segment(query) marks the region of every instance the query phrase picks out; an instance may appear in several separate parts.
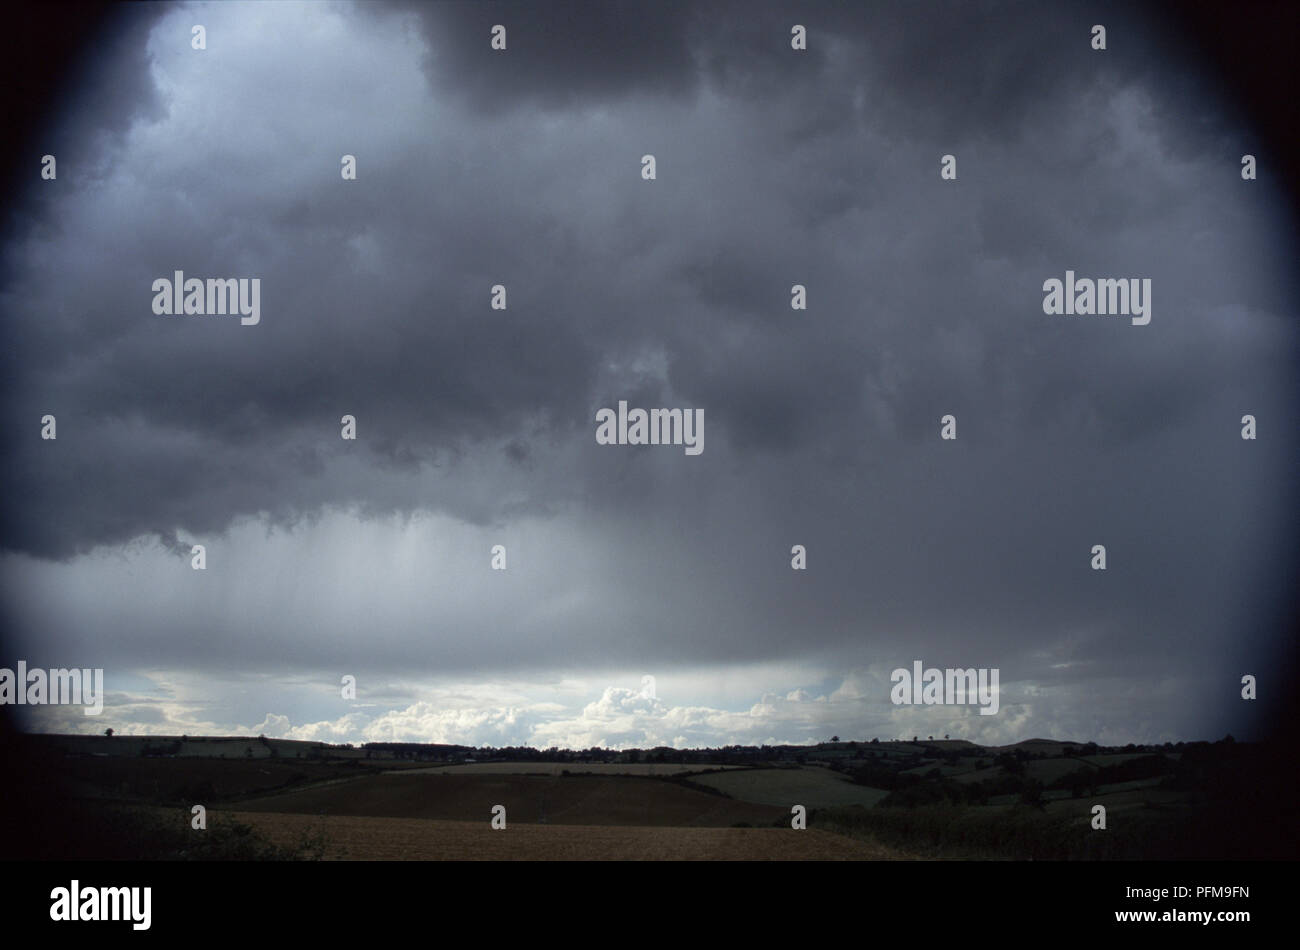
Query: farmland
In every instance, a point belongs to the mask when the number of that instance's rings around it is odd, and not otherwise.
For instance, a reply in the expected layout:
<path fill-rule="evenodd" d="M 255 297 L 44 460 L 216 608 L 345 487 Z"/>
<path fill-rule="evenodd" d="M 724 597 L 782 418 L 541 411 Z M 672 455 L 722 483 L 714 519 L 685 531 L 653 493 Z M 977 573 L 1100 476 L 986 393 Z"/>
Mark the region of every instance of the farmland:
<path fill-rule="evenodd" d="M 796 768 L 738 770 L 694 777 L 696 783 L 716 789 L 736 799 L 785 807 L 787 813 L 791 804 L 801 804 L 808 808 L 820 808 L 841 805 L 873 805 L 887 795 L 886 791 L 854 783 L 840 773 L 821 767 L 800 767 Z"/>
<path fill-rule="evenodd" d="M 740 823 L 769 826 L 778 821 L 787 825 L 791 807 L 740 801 L 655 778 L 575 775 L 567 776 L 488 774 L 407 774 L 386 774 L 307 788 L 239 802 L 240 811 L 360 817 L 413 818 L 487 823 L 493 805 L 504 805 L 511 820 L 523 824 L 636 825 L 646 827 L 728 827 Z"/>
<path fill-rule="evenodd" d="M 276 844 L 290 846 L 303 838 L 321 834 L 329 843 L 323 857 L 327 860 L 894 860 L 907 857 L 901 850 L 814 829 L 796 832 L 788 828 L 698 828 L 603 825 L 544 825 L 508 822 L 504 830 L 492 830 L 486 820 L 476 822 L 331 816 L 323 818 L 305 815 L 234 812 L 229 818 L 248 824 Z"/>
<path fill-rule="evenodd" d="M 918 858 L 1105 859 L 1274 856 L 1294 852 L 1297 836 L 1289 789 L 1273 781 L 1281 752 L 1261 745 L 1222 742 L 1119 748 L 1038 739 L 996 749 L 958 740 L 823 743 L 815 746 L 731 747 L 715 750 L 501 750 L 379 742 L 359 748 L 247 738 L 22 736 L 7 742 L 7 809 L 0 810 L 0 841 L 10 857 L 84 859 L 252 860 L 325 859 L 875 859 Z M 204 806 L 208 828 L 191 828 L 193 806 Z M 806 808 L 807 828 L 791 827 L 793 805 Z M 492 828 L 495 805 L 504 808 L 505 829 Z M 1106 809 L 1106 829 L 1093 825 L 1098 804 Z"/>
<path fill-rule="evenodd" d="M 671 776 L 686 775 L 707 770 L 728 770 L 740 766 L 713 765 L 705 766 L 683 763 L 583 763 L 561 762 L 487 762 L 482 763 L 410 768 L 401 770 L 404 774 L 491 775 L 528 774 L 556 776 L 574 774 L 649 776 Z"/>

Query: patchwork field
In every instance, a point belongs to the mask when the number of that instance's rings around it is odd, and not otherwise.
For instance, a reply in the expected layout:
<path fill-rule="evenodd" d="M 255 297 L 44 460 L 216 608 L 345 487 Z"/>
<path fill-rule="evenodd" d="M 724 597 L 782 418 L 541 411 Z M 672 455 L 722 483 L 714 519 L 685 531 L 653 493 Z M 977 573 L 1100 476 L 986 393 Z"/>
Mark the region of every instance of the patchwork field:
<path fill-rule="evenodd" d="M 508 822 L 505 830 L 492 830 L 487 819 L 475 822 L 387 818 L 234 812 L 228 818 L 248 825 L 278 845 L 291 846 L 309 836 L 323 841 L 323 859 L 327 860 L 903 860 L 909 857 L 895 848 L 814 829 L 633 827 L 601 825 L 544 825 Z"/>
<path fill-rule="evenodd" d="M 222 758 L 173 753 L 174 742 L 226 750 L 234 740 L 118 742 L 122 737 L 35 736 L 11 744 L 12 780 L 8 782 L 0 849 L 24 861 L 58 854 L 77 860 L 548 859 L 859 859 L 930 858 L 1072 860 L 1278 856 L 1294 854 L 1294 810 L 1291 792 L 1272 781 L 1277 750 L 1231 741 L 1105 751 L 1086 756 L 1033 757 L 1055 745 L 1044 741 L 1016 744 L 1013 755 L 960 743 L 833 743 L 797 758 L 754 758 L 754 764 L 477 762 L 433 767 L 424 747 L 339 748 L 348 758 L 313 748 L 300 760 L 292 747 L 272 745 L 269 755 Z M 193 804 L 205 805 L 210 826 L 201 834 L 189 825 Z M 1108 832 L 1101 836 L 1090 827 L 1095 804 L 1107 806 Z M 808 808 L 806 830 L 790 829 L 792 804 Z M 506 807 L 506 829 L 491 828 L 494 805 Z M 453 759 L 478 750 L 436 749 Z M 717 758 L 746 761 L 733 750 Z"/>
<path fill-rule="evenodd" d="M 1160 788 L 1157 780 L 1142 780 L 1100 787 L 1098 796 L 1079 799 L 1064 797 L 1049 801 L 1046 807 L 1049 814 L 1075 815 L 1085 820 L 1090 817 L 1091 806 L 1096 803 L 1104 804 L 1110 817 L 1128 812 L 1163 808 L 1176 810 L 1188 808 L 1187 794 Z"/>

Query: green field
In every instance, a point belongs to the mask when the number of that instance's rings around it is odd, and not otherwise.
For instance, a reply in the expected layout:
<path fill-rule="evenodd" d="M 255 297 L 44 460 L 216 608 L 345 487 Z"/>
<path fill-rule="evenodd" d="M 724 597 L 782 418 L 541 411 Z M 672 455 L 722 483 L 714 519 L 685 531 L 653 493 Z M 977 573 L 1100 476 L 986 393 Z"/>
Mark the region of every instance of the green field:
<path fill-rule="evenodd" d="M 810 809 L 844 805 L 873 805 L 888 793 L 882 790 L 855 784 L 836 772 L 823 768 L 806 766 L 797 768 L 749 769 L 693 777 L 692 781 L 718 790 L 737 800 L 785 807 L 800 804 Z"/>

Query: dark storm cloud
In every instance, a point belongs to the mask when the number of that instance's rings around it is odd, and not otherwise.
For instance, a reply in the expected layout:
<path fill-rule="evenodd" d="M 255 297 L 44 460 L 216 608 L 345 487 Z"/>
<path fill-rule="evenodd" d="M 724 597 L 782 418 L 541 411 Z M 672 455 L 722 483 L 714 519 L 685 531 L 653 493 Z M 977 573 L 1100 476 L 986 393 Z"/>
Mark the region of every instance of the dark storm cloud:
<path fill-rule="evenodd" d="M 115 10 L 102 31 L 96 32 L 82 49 L 76 66 L 65 76 L 62 88 L 69 114 L 62 116 L 64 130 L 81 134 L 103 132 L 121 136 L 135 119 L 161 119 L 163 106 L 148 68 L 147 38 L 166 10 L 163 4 L 138 4 Z M 102 144 L 86 142 L 87 149 Z"/>
<path fill-rule="evenodd" d="M 216 539 L 240 517 L 293 526 L 339 506 L 371 518 L 429 510 L 506 533 L 531 517 L 555 520 L 511 565 L 518 588 L 438 565 L 439 598 L 471 589 L 481 600 L 443 612 L 434 595 L 386 585 L 381 562 L 365 565 L 385 634 L 375 667 L 446 671 L 555 662 L 729 663 L 818 655 L 833 669 L 857 662 L 962 662 L 1053 682 L 1100 676 L 1201 676 L 1225 655 L 1222 626 L 1251 611 L 1214 590 L 1275 582 L 1294 426 L 1294 295 L 1272 190 L 1239 180 L 1240 125 L 1181 68 L 1174 40 L 1123 8 L 953 4 L 803 5 L 424 5 L 349 12 L 354 38 L 286 44 L 294 8 L 247 8 L 290 21 L 280 32 L 242 25 L 243 7 L 212 22 L 207 60 L 193 60 L 178 16 L 153 33 L 165 86 L 153 90 L 133 32 L 114 66 L 135 96 L 97 105 L 94 91 L 63 117 L 68 140 L 93 139 L 100 105 L 119 138 L 100 152 L 105 176 L 63 175 L 43 219 L 7 246 L 1 303 L 13 337 L 3 352 L 4 548 L 54 560 L 147 536 L 186 556 L 191 538 Z M 166 603 L 147 624 L 120 633 L 138 658 L 276 668 L 300 652 L 327 669 L 357 662 L 353 616 L 301 619 L 291 599 L 258 601 L 267 611 L 259 623 Z M 628 404 L 705 408 L 705 454 L 595 445 L 594 411 Z M 150 281 L 178 269 L 193 277 L 260 276 L 263 322 L 150 314 Z M 1078 275 L 1152 278 L 1154 321 L 1044 315 L 1042 280 Z M 347 587 L 303 570 L 290 584 L 309 609 Z M 7 620 L 34 630 L 46 605 L 14 588 Z M 1243 412 L 1257 412 L 1270 438 L 1243 444 L 1236 432 Z M 401 47 L 393 23 L 412 22 L 428 56 Z M 1088 549 L 1104 541 L 1114 569 L 1088 572 Z M 792 22 L 809 26 L 808 55 L 788 49 Z M 359 180 L 340 182 L 337 156 L 358 155 Z M 809 547 L 809 573 L 789 570 L 791 544 Z M 1091 23 L 1108 24 L 1108 51 L 1088 48 Z M 342 413 L 358 417 L 358 442 L 338 439 Z M 44 412 L 58 415 L 59 440 L 38 439 Z M 939 441 L 939 418 L 957 415 L 959 440 Z M 510 310 L 491 311 L 488 289 L 506 284 Z M 943 153 L 957 154 L 958 181 L 938 179 Z M 508 26 L 508 52 L 490 50 L 489 27 Z M 657 155 L 658 181 L 640 180 L 641 154 Z M 793 283 L 808 287 L 808 311 L 789 309 Z M 355 555 L 335 538 L 337 565 Z"/>
<path fill-rule="evenodd" d="M 423 20 L 430 51 L 425 67 L 436 90 L 462 97 L 470 111 L 491 113 L 538 106 L 549 109 L 584 106 L 594 100 L 616 100 L 631 94 L 662 93 L 680 95 L 694 89 L 696 79 L 688 39 L 696 5 L 683 0 L 663 0 L 652 5 L 621 0 L 578 0 L 563 4 L 511 2 L 395 4 L 396 9 L 414 11 Z M 497 24 L 506 27 L 507 56 L 491 47 L 492 30 Z"/>
<path fill-rule="evenodd" d="M 1079 340 L 1047 329 L 1058 356 L 1020 366 L 1022 319 L 978 286 L 979 256 L 1082 266 L 1092 228 L 1121 228 L 1126 220 L 1097 221 L 1097 210 L 1129 206 L 1151 183 L 1104 182 L 1135 195 L 1068 212 L 1022 200 L 1035 183 L 1015 180 L 981 199 L 976 236 L 931 195 L 932 168 L 913 214 L 889 221 L 904 246 L 882 247 L 854 273 L 835 260 L 831 223 L 856 210 L 845 237 L 868 215 L 897 212 L 884 182 L 913 174 L 910 162 L 867 161 L 881 141 L 845 113 L 825 141 L 807 133 L 804 115 L 844 99 L 852 77 L 865 72 L 872 105 L 888 104 L 887 135 L 904 114 L 914 117 L 912 133 L 934 119 L 960 142 L 970 130 L 1016 142 L 1018 125 L 1035 120 L 1048 132 L 1067 123 L 1045 105 L 1068 84 L 1096 83 L 1095 69 L 1067 68 L 1042 50 L 1081 47 L 1062 38 L 1082 15 L 1056 17 L 1027 5 L 988 9 L 959 4 L 939 8 L 924 30 L 899 7 L 810 9 L 806 18 L 850 52 L 833 65 L 815 60 L 800 78 L 781 56 L 773 122 L 739 130 L 749 139 L 718 178 L 721 143 L 663 140 L 667 198 L 683 221 L 700 190 L 671 193 L 680 165 L 711 185 L 703 228 L 639 231 L 641 248 L 661 248 L 674 265 L 690 317 L 676 321 L 636 300 L 623 312 L 602 312 L 600 302 L 619 300 L 619 284 L 578 292 L 569 275 L 600 279 L 602 250 L 577 237 L 558 207 L 530 208 L 523 180 L 562 190 L 579 186 L 572 170 L 526 153 L 484 162 L 477 170 L 396 159 L 389 170 L 422 192 L 419 203 L 400 187 L 363 193 L 364 212 L 336 185 L 282 196 L 194 231 L 156 225 L 154 233 L 127 237 L 128 266 L 79 285 L 29 322 L 29 347 L 10 352 L 16 421 L 63 388 L 76 410 L 65 426 L 145 416 L 161 429 L 200 431 L 212 449 L 250 452 L 260 470 L 243 511 L 285 511 L 276 495 L 300 496 L 299 478 L 322 473 L 320 446 L 303 440 L 335 425 L 341 410 L 360 414 L 377 464 L 412 466 L 469 439 L 514 438 L 533 416 L 564 432 L 585 414 L 600 356 L 654 341 L 665 347 L 669 378 L 677 390 L 707 405 L 738 447 L 793 451 L 843 428 L 872 431 L 861 389 L 872 386 L 904 439 L 930 424 L 946 398 L 977 414 L 1044 409 Z M 695 76 L 686 46 L 717 49 L 702 61 L 737 107 L 762 112 L 738 70 L 764 71 L 781 12 L 766 5 L 741 18 L 730 6 L 644 9 L 580 4 L 570 18 L 535 6 L 435 5 L 419 6 L 432 46 L 448 64 L 442 80 L 479 98 L 508 97 L 514 68 L 551 109 L 647 88 L 668 76 Z M 189 274 L 234 274 L 250 258 L 275 268 L 264 306 L 276 309 L 251 348 L 242 333 L 220 333 L 194 319 L 141 328 L 137 287 L 190 261 Z M 203 463 L 195 456 L 126 470 L 151 510 L 170 494 L 207 531 L 224 517 L 201 515 L 223 492 L 224 464 Z M 1087 398 L 1102 427 L 1127 426 L 1133 388 L 1151 384 L 1127 374 Z M 133 530 L 129 499 L 110 496 L 111 519 L 76 519 L 82 541 L 125 541 Z M 831 333 L 792 334 L 785 306 L 791 274 L 812 287 L 813 315 Z M 508 273 L 515 307 L 536 307 L 536 315 L 509 322 L 482 319 L 484 289 Z M 348 265 L 348 240 L 364 227 L 376 235 L 385 264 L 360 280 Z M 461 33 L 508 18 L 516 45 L 494 61 Z M 23 489 L 89 483 L 89 473 L 60 465 L 19 472 Z M 969 327 L 971 305 L 989 307 L 975 352 L 940 348 L 940 333 Z M 909 354 L 912 379 L 880 395 L 889 352 Z M 1194 404 L 1197 374 L 1183 365 L 1187 394 L 1161 388 L 1171 413 Z M 75 549 L 72 533 L 54 529 L 35 551 L 63 555 Z M 270 130 L 258 150 L 267 162 L 290 147 Z M 1013 363 L 1028 405 L 999 389 Z M 1039 272 L 1022 276 L 1016 299 L 1033 304 Z M 241 255 L 214 251 L 215 226 L 229 231 L 218 243 L 252 249 Z M 727 355 L 719 341 L 744 326 L 742 347 Z M 960 281 L 928 278 L 935 260 Z M 1095 197 L 1100 180 L 1094 173 L 1076 192 Z M 182 211 L 180 200 L 167 196 L 159 217 Z M 16 458 L 33 451 L 25 437 L 11 444 Z M 653 210 L 636 197 L 621 202 L 632 212 Z M 944 70 L 911 68 L 927 58 L 944 64 Z M 624 255 L 605 252 L 604 261 L 618 269 Z M 463 155 L 434 143 L 436 158 Z M 484 61 L 471 70 L 456 55 Z M 503 85 L 479 87 L 475 74 Z M 919 374 L 921 356 L 937 372 Z"/>
<path fill-rule="evenodd" d="M 102 3 L 70 3 L 54 5 L 28 4 L 15 14 L 3 52 L 4 67 L 3 80 L 8 95 L 6 125 L 13 147 L 6 149 L 5 180 L 14 193 L 6 208 L 5 228 L 21 232 L 38 226 L 49 212 L 47 191 L 13 186 L 19 180 L 25 180 L 44 154 L 55 154 L 64 173 L 91 177 L 103 173 L 102 159 L 106 143 L 118 140 L 135 118 L 159 118 L 161 105 L 149 73 L 145 45 L 151 28 L 166 10 L 164 4 L 137 4 L 112 8 Z"/>

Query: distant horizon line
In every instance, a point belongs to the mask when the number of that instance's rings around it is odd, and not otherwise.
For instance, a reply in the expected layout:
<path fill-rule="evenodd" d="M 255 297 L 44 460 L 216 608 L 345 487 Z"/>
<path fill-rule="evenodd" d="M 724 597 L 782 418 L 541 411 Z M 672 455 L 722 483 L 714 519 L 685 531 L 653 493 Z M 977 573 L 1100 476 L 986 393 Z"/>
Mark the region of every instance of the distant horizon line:
<path fill-rule="evenodd" d="M 966 738 L 890 738 L 821 740 L 806 744 L 796 743 L 731 744 L 712 746 L 681 747 L 660 745 L 621 747 L 593 746 L 582 748 L 550 746 L 543 748 L 530 745 L 510 745 L 500 746 L 418 740 L 371 740 L 359 743 L 273 737 L 261 735 L 154 734 L 113 733 L 61 733 L 16 731 L 21 736 L 75 739 L 173 741 L 211 741 L 215 742 L 260 741 L 339 749 L 358 749 L 387 746 L 417 746 L 496 751 L 525 750 L 540 753 L 584 753 L 594 751 L 616 753 L 639 752 L 721 752 L 730 749 L 817 749 L 822 747 L 874 745 L 897 743 L 909 745 L 958 743 L 985 749 L 1003 749 L 1037 743 L 1086 748 L 1111 749 L 1159 747 L 1230 742 L 1256 743 L 1267 740 L 1238 740 L 1229 733 L 1219 739 L 1197 739 L 1159 742 L 1131 742 L 1119 744 L 1105 744 L 1092 740 L 1081 741 L 1037 737 L 1006 743 L 988 745 Z"/>

